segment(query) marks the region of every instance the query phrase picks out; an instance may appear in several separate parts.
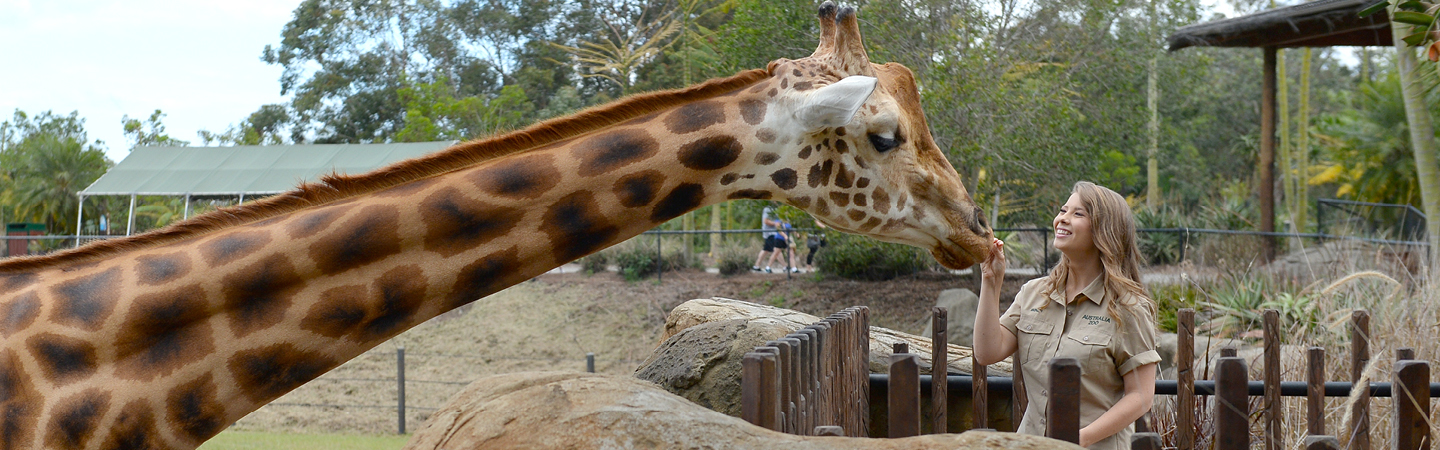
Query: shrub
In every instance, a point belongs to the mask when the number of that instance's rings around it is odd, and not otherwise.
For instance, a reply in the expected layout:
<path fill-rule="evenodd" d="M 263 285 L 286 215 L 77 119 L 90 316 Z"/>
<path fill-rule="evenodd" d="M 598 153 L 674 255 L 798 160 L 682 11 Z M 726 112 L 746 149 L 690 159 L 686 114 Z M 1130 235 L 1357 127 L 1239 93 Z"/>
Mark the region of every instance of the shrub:
<path fill-rule="evenodd" d="M 1179 263 L 1181 251 L 1181 235 L 1174 233 L 1164 232 L 1139 233 L 1137 243 L 1143 256 L 1149 265 L 1163 265 Z M 1163 206 L 1153 209 L 1144 206 L 1135 211 L 1135 216 L 1137 228 L 1177 228 L 1181 226 L 1181 214 L 1173 208 L 1168 206 Z"/>
<path fill-rule="evenodd" d="M 741 273 L 746 272 L 753 262 L 753 258 L 759 252 L 750 245 L 728 241 L 723 242 L 714 255 L 721 276 L 732 276 Z"/>
<path fill-rule="evenodd" d="M 608 252 L 601 251 L 582 258 L 578 261 L 581 266 L 583 272 L 589 275 L 606 272 L 608 264 Z"/>
<path fill-rule="evenodd" d="M 860 236 L 838 233 L 831 233 L 828 246 L 817 255 L 819 268 L 824 272 L 849 279 L 872 281 L 880 281 L 892 279 L 898 276 L 913 274 L 932 266 L 933 260 L 928 253 L 907 245 L 887 243 Z"/>

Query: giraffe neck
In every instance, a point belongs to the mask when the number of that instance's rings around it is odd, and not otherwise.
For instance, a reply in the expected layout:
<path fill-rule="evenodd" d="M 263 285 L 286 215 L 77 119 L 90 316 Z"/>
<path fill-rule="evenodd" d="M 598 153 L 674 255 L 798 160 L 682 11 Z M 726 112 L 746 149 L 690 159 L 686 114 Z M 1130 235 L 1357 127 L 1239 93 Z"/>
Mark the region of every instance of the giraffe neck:
<path fill-rule="evenodd" d="M 22 278 L 10 277 L 0 293 L 0 409 L 0 448 L 100 448 L 137 443 L 159 448 L 192 448 L 255 409 L 401 332 L 439 314 L 629 238 L 690 210 L 735 197 L 769 197 L 756 176 L 745 169 L 755 161 L 773 164 L 776 154 L 761 151 L 775 141 L 740 106 L 749 94 L 740 90 L 728 96 L 688 103 L 568 140 L 358 197 L 286 213 L 252 223 L 75 266 L 54 267 Z"/>

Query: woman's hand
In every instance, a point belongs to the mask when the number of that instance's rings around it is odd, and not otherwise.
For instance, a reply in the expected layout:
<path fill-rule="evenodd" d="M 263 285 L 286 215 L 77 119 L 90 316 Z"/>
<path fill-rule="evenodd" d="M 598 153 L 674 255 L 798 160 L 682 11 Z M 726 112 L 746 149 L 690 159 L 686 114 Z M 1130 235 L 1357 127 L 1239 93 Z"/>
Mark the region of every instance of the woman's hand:
<path fill-rule="evenodd" d="M 1003 283 L 1006 267 L 1006 259 L 1004 255 L 1004 243 L 1000 239 L 996 238 L 992 242 L 992 247 L 990 253 L 981 263 L 982 283 L 991 284 L 998 288 Z"/>

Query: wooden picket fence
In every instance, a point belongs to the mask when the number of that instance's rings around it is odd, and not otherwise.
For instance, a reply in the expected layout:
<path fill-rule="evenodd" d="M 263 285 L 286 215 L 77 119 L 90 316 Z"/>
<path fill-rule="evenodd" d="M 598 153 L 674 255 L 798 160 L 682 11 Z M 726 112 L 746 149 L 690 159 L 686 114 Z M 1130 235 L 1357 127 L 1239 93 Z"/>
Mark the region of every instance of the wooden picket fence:
<path fill-rule="evenodd" d="M 919 356 L 909 353 L 907 344 L 896 344 L 889 363 L 889 373 L 872 375 L 868 370 L 868 308 L 852 307 L 744 355 L 742 417 L 757 425 L 786 433 L 861 437 L 868 435 L 872 381 L 881 389 L 889 438 L 913 436 L 921 433 L 922 386 L 929 384 L 933 433 L 947 432 L 947 403 L 968 395 L 973 409 L 971 429 L 988 429 L 990 379 L 983 365 L 975 364 L 973 376 L 948 376 L 945 345 L 932 345 L 932 375 L 921 376 Z M 1182 309 L 1178 313 L 1177 379 L 1157 381 L 1157 395 L 1176 395 L 1175 449 L 1193 450 L 1197 444 L 1193 425 L 1199 396 L 1213 396 L 1214 448 L 1222 450 L 1250 449 L 1250 396 L 1262 396 L 1263 442 L 1265 450 L 1285 449 L 1282 418 L 1283 396 L 1304 396 L 1307 400 L 1306 449 L 1339 449 L 1339 439 L 1327 432 L 1323 409 L 1325 397 L 1348 397 L 1370 359 L 1368 311 L 1354 310 L 1349 323 L 1351 382 L 1326 382 L 1323 348 L 1308 348 L 1306 381 L 1280 381 L 1279 311 L 1264 311 L 1263 380 L 1250 382 L 1248 366 L 1233 347 L 1223 349 L 1213 372 L 1213 380 L 1194 380 L 1194 309 Z M 1352 403 L 1351 422 L 1338 428 L 1349 437 L 1347 449 L 1370 450 L 1370 397 L 1394 397 L 1392 438 L 1396 449 L 1427 449 L 1432 446 L 1430 398 L 1440 396 L 1440 383 L 1430 383 L 1430 362 L 1417 360 L 1412 349 L 1397 349 L 1390 382 L 1368 382 Z M 1057 358 L 1049 362 L 1051 397 L 1046 411 L 1049 437 L 1078 443 L 1080 365 L 1072 358 Z M 1014 377 L 994 386 L 1012 393 L 1012 423 L 1018 424 L 1025 408 L 1022 376 L 1016 369 Z M 1131 443 L 1134 449 L 1161 449 L 1161 439 L 1142 418 Z M 936 307 L 933 313 L 933 342 L 946 342 L 947 311 Z M 970 388 L 968 392 L 951 393 L 951 385 Z"/>

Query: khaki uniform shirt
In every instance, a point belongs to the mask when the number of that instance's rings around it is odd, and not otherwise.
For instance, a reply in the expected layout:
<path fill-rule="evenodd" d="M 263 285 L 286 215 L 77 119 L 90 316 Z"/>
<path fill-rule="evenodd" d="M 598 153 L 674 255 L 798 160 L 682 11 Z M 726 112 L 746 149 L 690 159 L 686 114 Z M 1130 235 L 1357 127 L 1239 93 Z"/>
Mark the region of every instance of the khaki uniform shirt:
<path fill-rule="evenodd" d="M 1084 289 L 1073 304 L 1065 305 L 1063 292 L 1044 293 L 1049 277 L 1032 280 L 1022 287 L 1011 306 L 1001 317 L 1000 323 L 1016 336 L 1017 348 L 1014 361 L 1021 366 L 1028 404 L 1018 432 L 1043 436 L 1047 428 L 1045 414 L 1049 397 L 1049 361 L 1056 357 L 1074 357 L 1081 365 L 1080 426 L 1084 427 L 1097 419 L 1121 399 L 1124 392 L 1123 376 L 1138 367 L 1160 361 L 1156 346 L 1156 326 L 1152 318 L 1141 315 L 1124 316 L 1123 332 L 1117 332 L 1118 322 L 1111 317 L 1104 303 L 1106 290 L 1101 276 Z M 1132 424 L 1115 434 L 1092 445 L 1091 449 L 1129 449 L 1134 428 Z"/>

